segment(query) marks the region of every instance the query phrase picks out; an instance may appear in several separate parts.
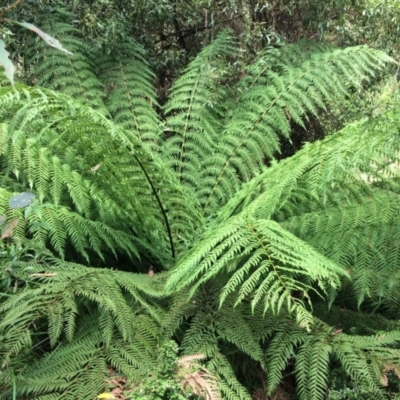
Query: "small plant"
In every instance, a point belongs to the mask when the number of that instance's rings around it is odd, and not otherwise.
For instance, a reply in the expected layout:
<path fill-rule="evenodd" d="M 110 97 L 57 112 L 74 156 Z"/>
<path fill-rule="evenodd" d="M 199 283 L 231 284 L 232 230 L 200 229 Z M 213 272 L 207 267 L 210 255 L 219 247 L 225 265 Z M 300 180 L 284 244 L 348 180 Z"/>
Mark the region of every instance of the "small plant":
<path fill-rule="evenodd" d="M 346 380 L 343 370 L 338 370 L 339 375 L 334 380 L 333 385 L 329 391 L 328 390 L 327 400 L 375 400 L 378 398 L 382 398 L 382 392 L 369 388 L 364 385 L 351 382 Z M 383 371 L 382 376 L 386 393 L 384 394 L 384 398 L 390 400 L 399 399 L 398 392 L 399 394 L 399 387 L 400 379 L 398 370 L 392 365 L 388 365 Z"/>
<path fill-rule="evenodd" d="M 375 400 L 379 394 L 375 391 L 359 387 L 347 388 L 349 387 L 338 390 L 329 390 L 327 400 Z"/>
<path fill-rule="evenodd" d="M 130 395 L 130 400 L 193 400 L 198 399 L 215 400 L 219 399 L 219 396 L 215 379 L 205 368 L 195 362 L 196 360 L 203 359 L 204 355 L 195 355 L 178 358 L 178 345 L 173 341 L 169 341 L 159 347 L 158 366 L 157 370 L 133 389 Z"/>

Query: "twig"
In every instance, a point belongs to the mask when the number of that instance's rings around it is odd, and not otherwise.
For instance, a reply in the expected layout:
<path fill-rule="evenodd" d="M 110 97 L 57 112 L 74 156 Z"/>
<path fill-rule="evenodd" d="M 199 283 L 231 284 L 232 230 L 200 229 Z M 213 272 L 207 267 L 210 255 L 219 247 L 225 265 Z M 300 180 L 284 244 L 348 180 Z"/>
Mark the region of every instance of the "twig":
<path fill-rule="evenodd" d="M 213 26 L 209 24 L 207 26 L 207 24 L 204 26 L 200 26 L 192 28 L 176 31 L 167 35 L 162 35 L 162 38 L 155 43 L 159 43 L 171 37 L 176 36 L 182 34 L 184 38 L 188 37 L 198 32 L 198 31 L 209 30 L 213 28 Z M 242 15 L 235 16 L 235 17 L 220 21 L 220 22 L 216 23 L 216 25 L 220 25 L 226 22 L 229 22 L 243 17 L 246 14 L 240 14 Z"/>
<path fill-rule="evenodd" d="M 22 0 L 16 0 L 15 2 L 4 9 L 0 12 L 0 20 L 1 18 L 1 17 L 11 9 L 17 6 Z"/>

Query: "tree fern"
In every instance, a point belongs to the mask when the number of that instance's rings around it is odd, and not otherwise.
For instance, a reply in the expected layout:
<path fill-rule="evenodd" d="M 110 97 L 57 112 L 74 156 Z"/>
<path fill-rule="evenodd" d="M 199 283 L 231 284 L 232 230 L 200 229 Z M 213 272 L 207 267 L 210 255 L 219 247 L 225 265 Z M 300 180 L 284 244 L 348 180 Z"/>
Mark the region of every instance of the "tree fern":
<path fill-rule="evenodd" d="M 322 109 L 326 103 L 384 67 L 391 59 L 381 52 L 362 47 L 340 50 L 325 46 L 304 45 L 267 50 L 240 76 L 233 77 L 234 39 L 225 31 L 190 64 L 171 88 L 171 97 L 160 112 L 152 85 L 153 77 L 141 48 L 134 41 L 117 44 L 109 53 L 86 48 L 80 31 L 73 27 L 70 16 L 58 11 L 49 16 L 48 32 L 55 29 L 74 56 L 36 52 L 28 69 L 38 84 L 58 90 L 0 85 L 0 222 L 18 217 L 20 222 L 1 244 L 0 352 L 5 372 L 0 372 L 0 382 L 6 394 L 32 399 L 94 398 L 109 385 L 110 368 L 136 382 L 157 364 L 156 345 L 172 338 L 178 340 L 183 355 L 201 354 L 205 368 L 217 378 L 223 399 L 250 399 L 251 389 L 264 384 L 269 396 L 281 391 L 285 373 L 295 377 L 300 400 L 325 398 L 333 361 L 352 379 L 378 392 L 384 381 L 379 372 L 399 363 L 399 329 L 390 319 L 398 318 L 398 249 L 399 144 L 397 112 L 390 110 L 377 116 L 377 122 L 366 120 L 353 124 L 319 142 L 306 145 L 292 157 L 276 163 L 282 138 L 289 138 L 291 125 Z M 10 209 L 9 200 L 14 194 L 28 189 L 36 194 L 36 202 L 24 209 Z M 374 312 L 390 311 L 379 323 L 369 324 Z M 123 257 L 123 267 L 139 273 L 116 271 L 115 257 Z M 97 268 L 65 261 L 82 257 Z M 254 368 L 254 375 L 243 377 L 241 364 Z"/>

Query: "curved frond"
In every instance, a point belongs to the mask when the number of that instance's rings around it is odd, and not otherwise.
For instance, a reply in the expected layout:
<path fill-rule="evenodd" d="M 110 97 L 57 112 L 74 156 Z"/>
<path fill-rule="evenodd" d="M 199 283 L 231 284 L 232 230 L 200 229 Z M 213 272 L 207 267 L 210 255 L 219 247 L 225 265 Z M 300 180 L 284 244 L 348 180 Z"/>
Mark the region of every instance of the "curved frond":
<path fill-rule="evenodd" d="M 1 349 L 3 367 L 10 362 L 10 358 L 19 354 L 29 341 L 33 344 L 37 335 L 35 325 L 28 322 L 36 320 L 47 320 L 50 345 L 54 347 L 65 339 L 71 340 L 80 324 L 79 320 L 85 313 L 84 309 L 91 310 L 97 309 L 98 334 L 106 347 L 114 342 L 115 334 L 128 343 L 134 338 L 140 339 L 144 347 L 150 349 L 155 345 L 159 332 L 158 324 L 160 320 L 161 310 L 153 299 L 160 298 L 161 294 L 155 285 L 155 280 L 144 274 L 135 274 L 96 268 L 89 268 L 78 264 L 68 263 L 49 257 L 33 262 L 13 262 L 10 271 L 17 279 L 28 281 L 30 287 L 14 295 L 0 305 L 3 317 L 0 322 L 0 330 L 3 334 Z M 142 312 L 152 318 L 152 323 L 143 323 Z"/>
<path fill-rule="evenodd" d="M 234 51 L 233 40 L 229 30 L 221 33 L 209 46 L 205 47 L 189 65 L 181 76 L 174 83 L 171 88 L 170 98 L 166 105 L 164 110 L 166 117 L 165 131 L 167 138 L 163 152 L 164 158 L 172 170 L 174 170 L 180 182 L 195 190 L 201 185 L 200 178 L 202 169 L 206 160 L 212 153 L 219 133 L 222 127 L 218 110 L 220 109 L 219 103 L 224 94 L 222 90 L 218 90 L 218 83 L 222 79 L 221 70 L 218 66 L 223 62 L 225 57 Z"/>
<path fill-rule="evenodd" d="M 54 9 L 53 11 L 43 15 L 40 25 L 42 29 L 56 38 L 73 54 L 68 55 L 50 47 L 39 38 L 30 38 L 27 42 L 27 56 L 29 68 L 28 76 L 30 81 L 35 84 L 65 93 L 76 99 L 101 111 L 106 112 L 102 99 L 104 94 L 103 85 L 93 72 L 93 65 L 90 61 L 89 56 L 89 49 L 83 40 L 80 30 L 73 26 L 74 15 L 62 9 Z"/>
<path fill-rule="evenodd" d="M 345 205 L 349 201 L 362 201 L 371 194 L 371 182 L 380 182 L 399 175 L 400 170 L 391 168 L 400 161 L 400 144 L 398 130 L 399 122 L 397 113 L 390 110 L 375 121 L 363 120 L 352 124 L 321 141 L 306 145 L 293 156 L 271 166 L 242 187 L 220 211 L 214 223 L 217 225 L 231 216 L 245 210 L 258 218 L 270 218 L 282 221 L 292 216 L 334 205 Z M 393 180 L 394 186 L 398 184 Z"/>
<path fill-rule="evenodd" d="M 263 302 L 265 311 L 269 309 L 278 312 L 284 307 L 293 312 L 301 325 L 309 327 L 312 323 L 312 317 L 306 309 L 308 292 L 314 290 L 312 284 L 316 285 L 323 292 L 328 288 L 339 288 L 341 276 L 348 276 L 344 270 L 280 227 L 276 222 L 242 217 L 235 217 L 228 221 L 218 229 L 206 236 L 178 262 L 167 282 L 166 290 L 172 291 L 193 284 L 191 291 L 193 293 L 203 284 L 223 273 L 229 272 L 231 275 L 220 295 L 221 304 L 234 291 L 238 290 L 236 304 L 246 299 L 250 299 L 254 308 L 258 302 Z"/>
<path fill-rule="evenodd" d="M 128 342 L 117 334 L 109 345 L 105 344 L 98 326 L 95 314 L 81 320 L 82 326 L 77 333 L 76 337 L 72 343 L 66 343 L 56 349 L 57 350 L 46 355 L 25 369 L 22 375 L 18 376 L 17 387 L 17 392 L 20 397 L 38 400 L 66 400 L 80 398 L 84 399 L 95 398 L 102 392 L 108 391 L 114 378 L 112 368 L 117 373 L 122 373 L 136 378 L 138 381 L 145 376 L 147 370 L 155 368 L 156 364 L 156 356 L 147 346 L 143 346 L 139 335 Z"/>
<path fill-rule="evenodd" d="M 105 104 L 114 121 L 128 131 L 136 135 L 151 146 L 155 147 L 158 143 L 161 137 L 161 129 L 159 119 L 154 108 L 157 104 L 155 91 L 153 85 L 154 75 L 150 70 L 143 49 L 136 42 L 131 41 L 126 43 L 118 43 L 110 54 L 100 54 L 94 51 L 91 56 L 96 64 L 96 74 L 104 85 L 106 89 L 106 93 Z"/>
<path fill-rule="evenodd" d="M 249 181 L 261 171 L 265 159 L 274 160 L 274 154 L 280 150 L 279 136 L 288 137 L 290 132 L 290 120 L 302 125 L 302 118 L 308 113 L 316 114 L 319 108 L 323 108 L 326 100 L 332 100 L 336 94 L 346 91 L 342 76 L 344 74 L 348 80 L 347 84 L 356 84 L 363 78 L 382 68 L 385 63 L 390 60 L 384 53 L 362 47 L 344 49 L 327 52 L 315 53 L 298 68 L 285 67 L 283 75 L 270 70 L 265 71 L 267 83 L 263 81 L 250 87 L 241 97 L 236 107 L 232 119 L 227 123 L 216 144 L 213 156 L 208 158 L 203 168 L 202 182 L 204 182 L 200 195 L 204 213 L 208 214 L 224 203 L 238 191 L 242 183 Z"/>

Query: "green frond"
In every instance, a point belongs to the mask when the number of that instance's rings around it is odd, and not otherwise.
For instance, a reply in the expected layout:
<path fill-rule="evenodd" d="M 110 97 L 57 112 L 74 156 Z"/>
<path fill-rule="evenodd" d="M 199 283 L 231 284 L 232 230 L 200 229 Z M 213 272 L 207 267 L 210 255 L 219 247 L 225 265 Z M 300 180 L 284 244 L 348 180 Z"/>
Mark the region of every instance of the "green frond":
<path fill-rule="evenodd" d="M 332 205 L 342 206 L 350 200 L 363 201 L 367 195 L 372 195 L 371 186 L 372 181 L 380 182 L 390 176 L 397 176 L 400 170 L 394 170 L 390 167 L 399 162 L 400 144 L 398 130 L 399 122 L 397 113 L 390 110 L 375 121 L 365 120 L 352 124 L 321 141 L 306 145 L 293 156 L 278 163 L 275 163 L 242 187 L 220 211 L 214 222 L 216 226 L 232 215 L 245 210 L 259 218 L 272 218 L 282 222 L 288 217 Z M 307 200 L 301 204 L 301 199 Z"/>
<path fill-rule="evenodd" d="M 342 83 L 344 70 L 348 69 L 349 84 L 357 84 L 359 80 L 371 74 L 374 70 L 382 69 L 385 63 L 391 59 L 381 52 L 361 47 L 344 49 L 314 54 L 298 68 L 285 67 L 285 74 L 278 74 L 269 70 L 265 70 L 267 83 L 263 82 L 252 86 L 244 92 L 235 108 L 232 119 L 228 122 L 218 138 L 213 156 L 208 158 L 203 168 L 202 182 L 204 182 L 200 195 L 204 213 L 208 214 L 226 202 L 238 191 L 242 183 L 248 181 L 261 171 L 265 159 L 274 159 L 275 153 L 280 151 L 279 136 L 289 137 L 290 129 L 290 120 L 302 125 L 302 119 L 306 113 L 316 114 L 319 108 L 323 107 L 326 100 L 333 100 L 335 95 L 345 90 Z"/>
<path fill-rule="evenodd" d="M 307 336 L 304 330 L 294 323 L 292 319 L 285 316 L 285 312 L 274 318 L 266 328 L 269 332 L 269 336 L 268 346 L 265 352 L 268 390 L 271 394 L 276 390 L 283 377 L 284 372 L 290 362 L 294 357 L 300 345 L 301 345 L 307 340 Z M 270 317 L 267 313 L 267 318 Z"/>
<path fill-rule="evenodd" d="M 44 16 L 40 24 L 41 29 L 59 40 L 73 55 L 68 55 L 50 47 L 39 38 L 32 38 L 27 41 L 26 50 L 29 62 L 28 73 L 28 79 L 31 83 L 35 84 L 65 93 L 74 98 L 103 112 L 106 112 L 102 99 L 104 94 L 103 84 L 94 73 L 94 64 L 90 59 L 90 51 L 81 36 L 80 30 L 73 26 L 73 20 L 75 17 L 67 11 L 60 9 L 56 9 Z"/>
<path fill-rule="evenodd" d="M 371 299 L 378 304 L 383 301 L 388 305 L 397 305 L 400 288 L 398 284 L 399 275 L 398 268 L 400 257 L 398 245 L 399 239 L 399 195 L 381 190 L 373 190 L 372 195 L 360 202 L 348 203 L 341 207 L 332 207 L 318 212 L 306 213 L 301 216 L 291 218 L 282 223 L 284 227 L 311 245 L 320 252 L 348 270 L 352 278 L 352 282 L 348 286 L 346 301 L 350 302 L 354 299 L 359 306 L 366 300 Z"/>
<path fill-rule="evenodd" d="M 153 85 L 154 75 L 150 70 L 143 49 L 136 42 L 131 41 L 126 43 L 118 43 L 116 48 L 114 48 L 111 54 L 100 54 L 97 52 L 92 54 L 93 59 L 93 63 L 96 63 L 96 74 L 104 85 L 106 89 L 106 93 L 105 104 L 114 121 L 132 134 L 136 135 L 151 146 L 156 146 L 160 140 L 161 136 L 161 129 L 159 119 L 154 108 L 157 104 L 155 91 Z"/>
<path fill-rule="evenodd" d="M 237 290 L 236 304 L 246 299 L 251 299 L 253 308 L 262 301 L 265 311 L 269 309 L 279 312 L 283 306 L 295 314 L 300 324 L 309 327 L 312 322 L 312 318 L 306 309 L 304 301 L 308 299 L 308 292 L 317 290 L 312 286 L 312 282 L 318 286 L 318 290 L 324 292 L 327 287 L 340 287 L 340 277 L 347 276 L 345 270 L 323 257 L 304 242 L 296 238 L 273 221 L 248 218 L 239 216 L 231 219 L 214 231 L 207 235 L 177 263 L 166 285 L 166 291 L 179 290 L 188 285 L 192 285 L 191 291 L 192 295 L 203 284 L 222 273 L 231 272 L 228 281 L 220 293 L 220 300 L 222 304 L 229 294 Z"/>
<path fill-rule="evenodd" d="M 313 336 L 308 338 L 301 346 L 296 357 L 296 369 L 295 369 L 297 384 L 297 392 L 299 395 L 300 399 L 304 399 L 317 400 L 325 398 L 328 385 L 328 377 L 332 347 L 327 338 L 326 332 L 319 333 L 315 332 Z"/>
<path fill-rule="evenodd" d="M 221 71 L 218 67 L 230 53 L 234 52 L 233 39 L 229 31 L 224 31 L 208 46 L 204 48 L 190 64 L 172 86 L 169 100 L 164 109 L 166 121 L 164 130 L 167 136 L 163 153 L 164 158 L 171 169 L 175 171 L 179 181 L 193 190 L 197 190 L 200 184 L 201 171 L 207 158 L 212 155 L 217 138 L 222 127 L 218 110 L 220 109 L 219 104 L 224 95 L 223 90 L 218 89 L 219 82 L 222 78 Z"/>
<path fill-rule="evenodd" d="M 262 348 L 259 343 L 258 338 L 254 333 L 252 328 L 251 321 L 247 319 L 248 311 L 248 307 L 240 306 L 234 307 L 234 298 L 232 295 L 219 309 L 218 305 L 219 301 L 218 294 L 222 286 L 221 282 L 211 282 L 208 286 L 203 288 L 197 292 L 190 302 L 190 308 L 184 305 L 181 306 L 180 314 L 182 319 L 191 321 L 190 326 L 185 327 L 185 322 L 183 322 L 181 329 L 177 334 L 182 336 L 182 349 L 185 354 L 191 355 L 195 349 L 209 358 L 214 358 L 217 353 L 231 349 L 227 352 L 231 356 L 237 353 L 246 355 L 250 358 L 262 364 L 264 359 Z M 175 314 L 179 311 L 176 308 Z M 171 314 L 167 313 L 166 318 Z"/>
<path fill-rule="evenodd" d="M 221 354 L 217 354 L 214 359 L 210 361 L 207 365 L 207 369 L 215 375 L 218 379 L 221 393 L 224 399 L 231 400 L 251 400 L 251 397 L 247 390 L 240 383 L 237 379 L 228 360 Z"/>
<path fill-rule="evenodd" d="M 232 344 L 244 354 L 248 355 L 250 358 L 263 364 L 264 358 L 262 348 L 252 330 L 251 323 L 244 318 L 245 312 L 249 312 L 247 308 L 234 307 L 234 299 L 232 295 L 231 301 L 227 301 L 219 311 L 217 326 L 218 337 L 225 341 Z"/>
<path fill-rule="evenodd" d="M 326 304 L 318 303 L 312 308 L 315 316 L 330 326 L 340 329 L 345 333 L 349 334 L 368 335 L 375 334 L 379 331 L 385 330 L 386 331 L 392 331 L 398 329 L 397 321 L 388 319 L 377 313 L 369 313 L 358 311 L 360 310 L 355 311 L 348 308 L 333 306 L 328 309 Z"/>
<path fill-rule="evenodd" d="M 294 373 L 296 378 L 297 394 L 301 400 L 316 399 L 321 400 L 327 397 L 329 371 L 333 360 L 339 362 L 356 384 L 362 384 L 376 392 L 377 398 L 384 398 L 380 387 L 382 370 L 387 365 L 397 365 L 399 358 L 398 350 L 393 348 L 399 336 L 398 329 L 379 332 L 373 335 L 346 335 L 340 328 L 336 329 L 323 323 L 318 318 L 309 333 L 295 324 L 289 315 L 284 313 L 274 317 L 274 322 L 269 333 L 269 339 L 266 351 L 268 393 L 274 393 L 289 365 L 294 363 Z"/>
<path fill-rule="evenodd" d="M 9 88 L 1 88 L 0 102 L 4 116 L 9 118 L 8 128 L 2 130 L 2 139 L 8 143 L 3 150 L 6 175 L 17 179 L 37 192 L 40 201 L 50 201 L 57 206 L 61 205 L 73 208 L 86 218 L 100 217 L 99 221 L 112 227 L 118 224 L 125 233 L 132 236 L 132 240 L 165 267 L 169 265 L 175 253 L 190 241 L 201 220 L 196 202 L 179 186 L 174 176 L 138 137 L 127 132 L 101 114 L 63 95 L 44 90 L 23 88 L 16 92 Z M 99 224 L 86 225 L 87 230 L 98 231 Z M 107 237 L 111 240 L 107 244 L 114 243 L 109 234 L 103 234 L 103 240 Z M 75 231 L 76 238 L 86 234 Z M 177 224 L 180 230 L 180 236 L 175 234 Z M 170 247 L 170 257 L 163 249 Z M 120 239 L 126 249 L 126 239 Z M 58 240 L 57 247 L 62 246 L 62 241 Z M 73 229 L 74 224 L 70 221 L 69 228 Z M 175 204 L 181 204 L 179 211 Z M 29 121 L 35 120 L 35 126 Z M 82 241 L 78 247 L 83 248 Z"/>
<path fill-rule="evenodd" d="M 172 296 L 168 304 L 168 311 L 165 315 L 162 321 L 162 326 L 164 334 L 167 338 L 171 338 L 172 336 L 177 334 L 177 330 L 191 317 L 194 315 L 197 309 L 197 304 L 196 300 L 188 301 L 189 292 L 187 288 L 176 293 Z"/>
<path fill-rule="evenodd" d="M 81 325 L 80 318 L 88 312 L 96 319 L 92 323 L 97 324 L 98 335 L 105 347 L 115 345 L 115 336 L 130 344 L 134 340 L 140 340 L 141 346 L 151 352 L 154 348 L 160 332 L 159 323 L 162 310 L 153 299 L 160 297 L 160 292 L 154 287 L 155 281 L 146 275 L 137 275 L 116 271 L 86 267 L 47 257 L 36 262 L 13 262 L 8 270 L 17 279 L 28 282 L 30 287 L 12 296 L 1 304 L 2 319 L 0 323 L 0 331 L 3 335 L 1 349 L 3 366 L 7 365 L 12 357 L 16 356 L 35 342 L 38 335 L 36 325 L 29 322 L 36 320 L 39 327 L 42 321 L 47 320 L 49 342 L 52 347 L 56 347 L 60 343 L 74 339 L 74 347 L 76 342 L 76 331 Z"/>
<path fill-rule="evenodd" d="M 55 351 L 46 355 L 30 366 L 26 368 L 20 376 L 17 383 L 18 395 L 38 400 L 61 399 L 94 398 L 101 393 L 109 389 L 112 378 L 110 366 L 120 373 L 133 377 L 145 376 L 145 370 L 155 368 L 156 357 L 148 348 L 141 346 L 139 336 L 127 342 L 117 335 L 110 344 L 106 345 L 99 331 L 95 314 L 82 320 L 82 328 L 78 331 L 74 342 L 64 344 Z"/>
<path fill-rule="evenodd" d="M 273 171 L 266 171 L 263 178 L 255 179 L 263 193 L 249 206 L 258 218 L 267 215 L 279 220 L 282 226 L 304 240 L 330 259 L 346 268 L 353 278 L 343 294 L 347 301 L 358 305 L 370 299 L 378 306 L 383 303 L 388 307 L 397 307 L 399 290 L 397 286 L 399 257 L 398 250 L 398 233 L 399 169 L 395 167 L 399 163 L 398 114 L 390 110 L 375 121 L 363 121 L 350 126 L 319 143 L 307 146 L 292 158 L 273 167 L 280 183 L 273 188 L 281 187 L 279 192 L 269 191 L 261 187 Z M 298 177 L 291 173 L 296 168 L 300 170 Z M 250 201 L 241 199 L 242 203 Z"/>
<path fill-rule="evenodd" d="M 333 51 L 335 47 L 322 43 L 317 43 L 313 41 L 301 40 L 295 43 L 284 44 L 279 47 L 268 47 L 262 51 L 254 62 L 245 68 L 246 74 L 240 83 L 240 87 L 244 90 L 254 85 L 264 84 L 268 85 L 268 72 L 271 71 L 281 74 L 285 72 L 289 68 L 297 68 L 301 66 L 303 62 L 309 60 L 312 54 L 319 54 L 325 52 Z"/>
<path fill-rule="evenodd" d="M 341 364 L 348 375 L 357 382 L 359 382 L 379 392 L 380 375 L 379 377 L 373 375 L 369 363 L 372 357 L 368 357 L 366 352 L 364 352 L 359 346 L 355 347 L 351 341 L 345 340 L 341 341 L 342 337 L 347 339 L 344 335 L 340 335 L 334 344 L 333 351 L 334 356 Z M 378 398 L 384 398 L 382 394 Z"/>

